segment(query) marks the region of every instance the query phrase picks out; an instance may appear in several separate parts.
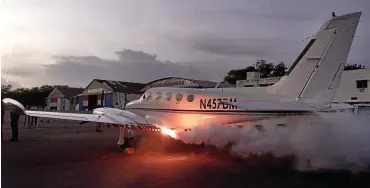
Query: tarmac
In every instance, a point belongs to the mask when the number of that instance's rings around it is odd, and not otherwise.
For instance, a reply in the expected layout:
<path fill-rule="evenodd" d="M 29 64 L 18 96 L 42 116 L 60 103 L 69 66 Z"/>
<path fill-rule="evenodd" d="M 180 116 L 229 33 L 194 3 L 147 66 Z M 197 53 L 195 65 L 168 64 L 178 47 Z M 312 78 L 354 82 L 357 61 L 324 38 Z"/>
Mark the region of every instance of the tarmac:
<path fill-rule="evenodd" d="M 146 187 L 205 187 L 209 188 L 214 187 L 322 187 L 370 187 L 370 174 L 353 174 L 346 172 L 303 173 L 292 170 L 289 165 L 289 160 L 282 164 L 276 165 L 267 159 L 252 160 L 246 161 L 237 159 L 222 152 L 217 152 L 203 146 L 188 145 L 180 142 L 168 139 L 164 140 L 159 132 L 137 132 L 137 149 L 135 155 L 126 155 L 120 152 L 117 144 L 118 134 L 118 128 L 112 127 L 103 127 L 103 132 L 95 132 L 95 124 L 89 123 L 81 125 L 73 121 L 56 120 L 41 123 L 39 127 L 29 129 L 23 125 L 24 116 L 20 118 L 19 142 L 10 142 L 11 131 L 7 120 L 3 128 L 4 138 L 1 145 L 2 150 L 1 186 L 5 188 L 28 187 L 47 188 L 72 187 L 80 188 L 85 187 L 91 188 Z"/>

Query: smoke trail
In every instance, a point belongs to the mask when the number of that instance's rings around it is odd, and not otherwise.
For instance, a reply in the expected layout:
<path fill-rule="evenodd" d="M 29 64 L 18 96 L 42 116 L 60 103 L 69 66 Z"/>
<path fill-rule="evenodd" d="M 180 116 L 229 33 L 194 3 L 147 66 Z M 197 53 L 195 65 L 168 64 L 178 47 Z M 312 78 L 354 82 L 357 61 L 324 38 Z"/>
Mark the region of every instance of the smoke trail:
<path fill-rule="evenodd" d="M 251 122 L 240 128 L 236 126 L 208 125 L 194 127 L 191 132 L 182 132 L 178 134 L 178 138 L 187 143 L 194 143 L 199 144 L 203 142 L 207 144 L 219 147 L 223 147 L 229 142 L 235 142 L 230 151 L 240 156 L 247 157 L 252 153 L 263 151 L 273 153 L 276 157 L 289 156 L 294 155 L 297 161 L 295 168 L 300 171 L 323 169 L 345 169 L 353 171 L 359 171 L 370 165 L 370 126 L 365 117 L 356 116 L 346 113 L 321 113 L 316 115 L 300 116 L 294 116 L 277 119 L 264 120 L 257 122 Z M 310 167 L 306 167 L 308 160 L 310 163 Z M 256 127 L 255 125 L 261 125 Z"/>

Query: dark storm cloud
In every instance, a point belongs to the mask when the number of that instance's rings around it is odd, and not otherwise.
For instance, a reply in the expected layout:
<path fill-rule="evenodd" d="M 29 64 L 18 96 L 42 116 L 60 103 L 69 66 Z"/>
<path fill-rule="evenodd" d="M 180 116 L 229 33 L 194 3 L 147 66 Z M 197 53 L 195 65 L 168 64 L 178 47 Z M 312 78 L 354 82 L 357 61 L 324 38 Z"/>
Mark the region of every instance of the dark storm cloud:
<path fill-rule="evenodd" d="M 256 58 L 260 58 L 273 55 L 277 52 L 276 49 L 280 47 L 278 46 L 289 42 L 279 38 L 265 39 L 257 39 L 235 38 L 225 38 L 209 35 L 207 36 L 195 37 L 191 37 L 184 39 L 180 39 L 183 43 L 188 45 L 188 47 L 201 51 L 214 54 L 229 56 L 235 57 L 236 56 L 246 56 Z M 282 48 L 280 48 L 280 52 L 282 52 Z"/>
<path fill-rule="evenodd" d="M 161 77 L 176 76 L 212 80 L 221 80 L 229 69 L 243 68 L 254 63 L 261 58 L 274 63 L 282 61 L 289 66 L 308 42 L 307 38 L 315 34 L 322 24 L 330 18 L 333 10 L 339 15 L 359 11 L 363 13 L 348 61 L 352 64 L 363 64 L 370 68 L 369 44 L 370 32 L 370 0 L 349 1 L 345 0 L 312 0 L 308 1 L 286 0 L 273 1 L 269 0 L 194 0 L 180 1 L 162 0 L 145 2 L 145 7 L 142 2 L 114 0 L 109 4 L 93 0 L 82 0 L 78 3 L 62 1 L 37 5 L 37 10 L 31 11 L 30 17 L 39 15 L 40 21 L 31 22 L 19 13 L 20 20 L 25 22 L 22 29 L 28 31 L 13 37 L 21 40 L 19 44 L 23 49 L 11 47 L 9 51 L 13 54 L 11 58 L 3 60 L 8 68 L 18 64 L 16 69 L 2 69 L 7 77 L 16 76 L 23 85 L 64 84 L 83 86 L 94 78 L 147 82 Z M 26 3 L 19 1 L 14 8 L 9 10 L 10 15 L 31 10 L 35 6 L 33 2 Z M 13 34 L 21 29 L 17 28 L 8 33 Z M 120 50 L 121 47 L 130 48 L 126 50 Z M 117 57 L 110 57 L 114 52 Z M 47 64 L 40 69 L 40 64 Z M 27 76 L 23 80 L 20 76 Z M 173 63 L 178 60 L 182 63 Z"/>
<path fill-rule="evenodd" d="M 4 73 L 10 75 L 22 77 L 28 77 L 32 76 L 38 72 L 40 70 L 34 67 L 24 66 L 14 66 L 10 68 L 4 68 L 2 69 L 2 73 Z M 37 67 L 39 67 L 38 65 Z"/>
<path fill-rule="evenodd" d="M 121 51 L 116 51 L 115 53 L 118 57 L 119 60 L 122 61 L 136 62 L 140 61 L 149 62 L 156 62 L 157 56 L 146 53 L 142 51 L 136 51 L 129 49 L 124 49 Z"/>
<path fill-rule="evenodd" d="M 351 2 L 343 0 L 313 1 L 296 1 L 292 0 L 270 1 L 226 1 L 209 1 L 207 8 L 191 7 L 186 11 L 178 11 L 183 8 L 172 7 L 170 20 L 179 22 L 180 27 L 175 27 L 162 38 L 190 50 L 207 53 L 205 56 L 219 55 L 229 57 L 231 62 L 237 58 L 262 58 L 273 61 L 283 61 L 290 65 L 308 41 L 304 40 L 315 34 L 322 24 L 330 18 L 333 11 L 339 15 L 362 10 L 363 14 L 356 35 L 361 37 L 354 39 L 353 47 L 350 55 L 348 61 L 354 63 L 369 64 L 369 56 L 361 51 L 368 51 L 369 37 L 370 21 L 368 12 L 370 11 L 370 1 L 362 0 Z M 185 14 L 189 11 L 191 10 L 191 14 Z"/>
<path fill-rule="evenodd" d="M 47 78 L 47 83 L 58 84 L 64 83 L 73 86 L 86 86 L 91 80 L 95 78 L 115 80 L 129 81 L 146 83 L 155 79 L 172 76 L 199 79 L 208 79 L 213 77 L 205 72 L 208 71 L 203 71 L 196 65 L 175 63 L 168 61 L 160 61 L 156 59 L 156 55 L 151 55 L 141 51 L 136 51 L 128 49 L 124 49 L 124 50 L 116 52 L 119 60 L 109 60 L 94 56 L 55 56 L 56 64 L 49 65 L 45 65 L 43 73 L 41 76 Z"/>

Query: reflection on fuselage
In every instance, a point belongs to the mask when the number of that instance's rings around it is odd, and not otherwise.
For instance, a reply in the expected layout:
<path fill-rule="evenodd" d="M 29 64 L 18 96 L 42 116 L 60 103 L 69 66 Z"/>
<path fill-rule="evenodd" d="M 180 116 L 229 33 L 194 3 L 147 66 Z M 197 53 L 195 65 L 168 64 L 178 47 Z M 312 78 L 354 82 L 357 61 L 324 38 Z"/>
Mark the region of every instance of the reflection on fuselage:
<path fill-rule="evenodd" d="M 208 124 L 230 124 L 240 122 L 257 120 L 273 116 L 278 116 L 278 114 L 270 114 L 253 111 L 248 111 L 229 104 L 221 103 L 225 100 L 231 102 L 235 102 L 243 99 L 243 97 L 240 93 L 224 91 L 223 89 L 213 90 L 181 88 L 152 88 L 143 94 L 140 99 L 131 102 L 126 105 L 126 110 L 130 111 L 143 117 L 147 117 L 147 121 L 153 121 L 169 128 L 186 129 L 199 125 Z"/>

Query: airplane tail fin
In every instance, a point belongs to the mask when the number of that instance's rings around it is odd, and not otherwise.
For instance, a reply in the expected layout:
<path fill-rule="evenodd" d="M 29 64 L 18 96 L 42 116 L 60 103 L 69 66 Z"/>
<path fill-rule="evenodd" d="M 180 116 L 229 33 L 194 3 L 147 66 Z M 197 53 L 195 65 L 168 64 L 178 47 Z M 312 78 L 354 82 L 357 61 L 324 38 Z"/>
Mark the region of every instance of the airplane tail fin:
<path fill-rule="evenodd" d="M 279 82 L 267 88 L 267 91 L 276 95 L 282 95 L 287 97 L 296 101 L 314 101 L 322 103 L 330 103 L 334 96 L 342 75 L 357 27 L 362 13 L 359 12 L 343 15 L 334 17 L 322 25 L 320 29 L 307 45 L 289 69 L 286 76 L 282 77 Z"/>

